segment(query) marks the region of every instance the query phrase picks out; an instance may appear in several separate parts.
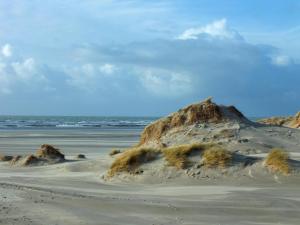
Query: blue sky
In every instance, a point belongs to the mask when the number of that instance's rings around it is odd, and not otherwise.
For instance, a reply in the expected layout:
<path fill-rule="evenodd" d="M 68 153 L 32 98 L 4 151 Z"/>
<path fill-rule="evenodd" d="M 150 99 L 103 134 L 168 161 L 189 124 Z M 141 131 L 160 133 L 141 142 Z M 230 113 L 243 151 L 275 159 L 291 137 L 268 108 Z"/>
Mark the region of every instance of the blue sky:
<path fill-rule="evenodd" d="M 196 1 L 188 0 L 143 1 L 139 0 L 30 0 L 0 0 L 0 114 L 39 115 L 101 115 L 158 116 L 167 114 L 185 105 L 213 96 L 216 102 L 235 105 L 248 116 L 261 116 L 293 114 L 300 110 L 300 22 L 300 2 L 295 0 L 276 1 L 260 0 L 245 1 L 225 0 L 200 0 Z"/>

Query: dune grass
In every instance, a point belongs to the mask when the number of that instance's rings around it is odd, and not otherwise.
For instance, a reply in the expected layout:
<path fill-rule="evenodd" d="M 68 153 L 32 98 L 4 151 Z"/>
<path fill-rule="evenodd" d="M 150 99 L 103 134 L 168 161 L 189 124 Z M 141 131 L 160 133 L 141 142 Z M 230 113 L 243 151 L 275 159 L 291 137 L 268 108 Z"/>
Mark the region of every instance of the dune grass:
<path fill-rule="evenodd" d="M 154 160 L 161 154 L 168 163 L 168 166 L 173 166 L 179 169 L 185 169 L 190 166 L 191 162 L 188 158 L 194 154 L 197 154 L 202 157 L 204 165 L 208 167 L 224 167 L 228 165 L 231 161 L 232 157 L 232 153 L 222 148 L 218 145 L 214 143 L 204 144 L 199 143 L 190 144 L 182 145 L 159 149 L 146 148 L 142 148 L 136 147 L 125 151 L 119 154 L 118 156 L 112 164 L 108 172 L 108 177 L 112 177 L 118 173 L 123 172 L 132 173 L 136 173 L 138 168 L 143 164 Z"/>
<path fill-rule="evenodd" d="M 223 168 L 229 165 L 232 160 L 232 153 L 218 146 L 214 146 L 204 151 L 202 157 L 202 161 L 204 165 L 205 166 L 209 168 L 214 168 L 216 167 Z"/>
<path fill-rule="evenodd" d="M 108 172 L 108 176 L 111 177 L 120 172 L 124 172 L 133 173 L 138 169 L 141 164 L 149 162 L 155 160 L 156 158 L 160 153 L 160 151 L 155 149 L 147 148 L 134 148 L 125 151 L 117 157 L 111 166 Z"/>
<path fill-rule="evenodd" d="M 174 166 L 178 169 L 185 169 L 189 164 L 188 156 L 195 152 L 199 152 L 199 153 L 213 146 L 213 144 L 188 144 L 186 145 L 181 145 L 167 148 L 163 150 L 162 151 L 163 154 L 165 158 L 169 165 L 170 166 Z"/>
<path fill-rule="evenodd" d="M 290 166 L 288 162 L 289 156 L 289 154 L 285 151 L 281 149 L 276 148 L 272 150 L 271 150 L 267 156 L 264 162 L 264 165 L 269 168 L 272 172 L 279 172 L 286 175 L 290 173 Z"/>

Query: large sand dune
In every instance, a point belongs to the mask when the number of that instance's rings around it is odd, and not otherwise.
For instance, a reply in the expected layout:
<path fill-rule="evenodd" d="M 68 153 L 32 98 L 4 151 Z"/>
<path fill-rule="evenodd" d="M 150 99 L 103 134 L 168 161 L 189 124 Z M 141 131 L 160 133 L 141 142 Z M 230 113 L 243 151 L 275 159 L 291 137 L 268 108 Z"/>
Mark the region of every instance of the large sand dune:
<path fill-rule="evenodd" d="M 259 174 L 259 176 L 267 178 L 271 174 L 266 173 L 266 164 L 272 171 L 277 170 L 278 166 L 281 162 L 276 165 L 269 165 L 265 158 L 266 154 L 276 149 L 289 152 L 289 154 L 300 153 L 300 130 L 281 126 L 260 124 L 249 120 L 239 111 L 235 107 L 219 105 L 208 99 L 204 101 L 190 105 L 179 110 L 148 125 L 141 134 L 141 136 L 139 144 L 121 154 L 117 158 L 108 172 L 106 178 L 109 180 L 113 179 L 130 180 L 134 182 L 145 182 L 150 181 L 154 183 L 158 180 L 165 180 L 189 176 L 199 180 L 206 179 L 227 179 L 238 177 L 242 177 L 255 172 Z M 299 176 L 300 172 L 300 162 L 293 157 L 286 162 L 286 168 L 280 171 L 293 176 Z M 213 163 L 206 163 L 206 164 L 217 168 L 206 168 L 205 164 L 206 159 L 209 158 L 215 161 L 218 154 L 229 159 L 226 161 L 219 159 Z M 215 155 L 207 156 L 209 151 Z"/>

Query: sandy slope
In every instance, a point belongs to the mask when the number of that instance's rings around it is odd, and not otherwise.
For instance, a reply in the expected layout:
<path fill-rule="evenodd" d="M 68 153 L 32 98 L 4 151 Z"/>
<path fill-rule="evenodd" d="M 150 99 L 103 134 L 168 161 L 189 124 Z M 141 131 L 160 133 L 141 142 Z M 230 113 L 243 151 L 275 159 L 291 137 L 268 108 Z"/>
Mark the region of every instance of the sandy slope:
<path fill-rule="evenodd" d="M 100 155 L 95 159 L 42 167 L 24 168 L 10 168 L 4 163 L 0 163 L 0 224 L 35 224 L 39 225 L 68 224 L 105 224 L 109 225 L 118 224 L 138 225 L 149 224 L 231 224 L 300 224 L 300 193 L 299 189 L 300 179 L 296 177 L 279 177 L 275 180 L 273 176 L 263 180 L 258 177 L 250 177 L 231 179 L 219 181 L 213 180 L 206 180 L 196 181 L 190 178 L 173 180 L 167 183 L 148 184 L 136 183 L 105 182 L 100 178 L 109 165 L 111 160 L 108 156 Z"/>

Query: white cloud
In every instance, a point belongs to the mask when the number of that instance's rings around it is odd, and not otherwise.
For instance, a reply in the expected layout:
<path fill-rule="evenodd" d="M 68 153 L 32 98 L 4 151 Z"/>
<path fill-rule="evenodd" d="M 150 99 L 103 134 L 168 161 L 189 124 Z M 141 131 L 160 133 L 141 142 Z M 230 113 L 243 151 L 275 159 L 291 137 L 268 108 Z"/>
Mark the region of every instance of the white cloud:
<path fill-rule="evenodd" d="M 38 72 L 38 67 L 34 59 L 32 58 L 28 58 L 23 61 L 19 62 L 12 62 L 11 65 L 15 73 L 16 77 L 17 77 L 21 80 L 26 81 L 30 81 L 33 79 L 38 79 L 40 80 L 45 79 L 44 75 L 39 73 L 41 72 L 39 70 Z"/>
<path fill-rule="evenodd" d="M 105 74 L 109 74 L 107 75 L 113 74 L 116 70 L 116 66 L 106 63 L 108 64 L 105 64 L 99 67 L 99 70 Z"/>
<path fill-rule="evenodd" d="M 0 94 L 13 94 L 16 90 L 20 91 L 24 90 L 27 91 L 31 89 L 38 84 L 46 84 L 47 80 L 44 74 L 41 66 L 36 62 L 34 58 L 28 57 L 30 58 L 23 58 L 19 56 L 13 56 L 12 48 L 10 44 L 5 44 L 1 49 L 0 54 L 6 59 L 2 58 L 2 63 L 0 60 Z M 46 87 L 44 86 L 39 88 L 41 90 Z"/>
<path fill-rule="evenodd" d="M 196 39 L 198 39 L 200 35 L 208 35 L 212 37 L 222 38 L 227 39 L 241 39 L 241 36 L 235 31 L 231 29 L 227 26 L 227 22 L 226 19 L 221 19 L 202 27 L 192 28 L 188 29 L 176 38 L 183 40 Z"/>
<path fill-rule="evenodd" d="M 140 80 L 143 86 L 152 94 L 160 96 L 167 96 L 174 97 L 183 96 L 192 92 L 193 87 L 192 82 L 190 78 L 187 74 L 182 74 L 174 72 L 167 70 L 157 69 L 151 68 L 153 69 L 147 69 L 143 68 L 145 69 L 140 69 Z"/>
<path fill-rule="evenodd" d="M 0 63 L 0 93 L 5 94 L 10 94 L 14 92 L 14 90 L 19 90 L 23 88 L 27 88 L 29 89 L 35 85 L 42 84 L 40 83 L 46 84 L 47 80 L 42 71 L 33 58 L 28 58 L 20 61 L 4 62 Z M 41 86 L 40 90 L 44 88 Z"/>
<path fill-rule="evenodd" d="M 1 52 L 3 56 L 8 58 L 12 56 L 13 52 L 12 54 L 12 48 L 10 44 L 6 44 L 2 47 Z"/>
<path fill-rule="evenodd" d="M 67 83 L 72 86 L 87 92 L 90 93 L 97 91 L 109 91 L 116 88 L 119 90 L 134 91 L 140 89 L 144 91 L 145 90 L 151 95 L 170 97 L 184 96 L 192 92 L 193 86 L 190 76 L 186 73 L 180 73 L 172 70 L 155 67 L 147 67 L 136 65 L 119 65 L 118 67 L 112 64 L 104 64 L 100 66 L 96 64 L 87 63 L 77 67 L 69 68 L 65 71 L 67 76 L 68 76 Z"/>
<path fill-rule="evenodd" d="M 291 61 L 290 57 L 289 57 L 285 55 L 279 55 L 272 57 L 272 62 L 274 65 L 281 66 L 286 66 L 290 64 L 291 62 Z"/>
<path fill-rule="evenodd" d="M 105 85 L 108 85 L 103 82 L 107 77 L 111 77 L 111 79 L 114 79 L 110 76 L 106 75 L 111 75 L 115 73 L 116 69 L 116 67 L 112 64 L 106 64 L 100 65 L 100 66 L 96 64 L 87 63 L 80 66 L 69 68 L 67 68 L 65 72 L 68 76 L 67 83 L 70 85 L 86 91 L 90 92 L 94 91 L 99 88 L 101 89 L 105 88 Z"/>

